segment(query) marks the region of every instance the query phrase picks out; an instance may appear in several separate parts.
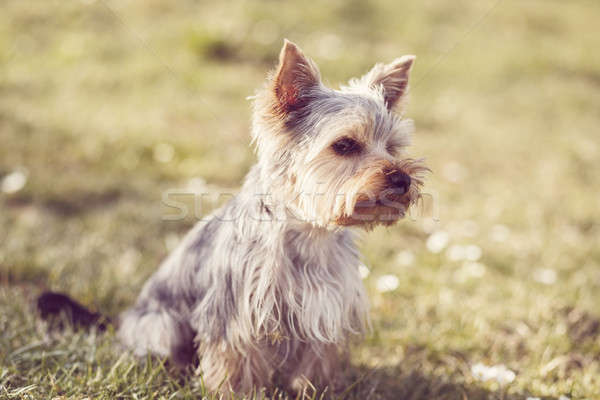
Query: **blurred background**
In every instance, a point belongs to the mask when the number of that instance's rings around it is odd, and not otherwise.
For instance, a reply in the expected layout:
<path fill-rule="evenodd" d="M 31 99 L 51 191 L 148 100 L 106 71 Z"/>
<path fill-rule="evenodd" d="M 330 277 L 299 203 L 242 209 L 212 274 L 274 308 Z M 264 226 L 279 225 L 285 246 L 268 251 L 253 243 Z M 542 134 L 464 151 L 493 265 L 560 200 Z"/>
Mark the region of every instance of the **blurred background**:
<path fill-rule="evenodd" d="M 0 389 L 15 396 L 141 396 L 201 393 L 193 381 L 154 372 L 159 363 L 141 367 L 115 350 L 113 333 L 101 336 L 78 333 L 48 339 L 32 314 L 32 300 L 44 289 L 66 291 L 86 305 L 115 316 L 134 300 L 143 282 L 197 219 L 166 220 L 162 196 L 169 189 L 208 191 L 236 190 L 255 158 L 249 143 L 250 96 L 274 66 L 284 36 L 296 42 L 319 64 L 324 80 L 334 87 L 366 72 L 375 62 L 388 62 L 404 53 L 418 55 L 411 79 L 411 99 L 407 114 L 417 124 L 411 156 L 425 156 L 433 171 L 425 189 L 435 199 L 436 219 L 419 217 L 366 235 L 361 245 L 365 265 L 361 270 L 372 301 L 373 334 L 353 348 L 348 374 L 356 379 L 348 398 L 506 398 L 547 397 L 592 398 L 600 393 L 600 131 L 600 2 L 589 0 L 423 1 L 419 2 L 318 0 L 310 2 L 245 1 L 230 2 L 135 0 L 1 0 L 0 17 Z"/>

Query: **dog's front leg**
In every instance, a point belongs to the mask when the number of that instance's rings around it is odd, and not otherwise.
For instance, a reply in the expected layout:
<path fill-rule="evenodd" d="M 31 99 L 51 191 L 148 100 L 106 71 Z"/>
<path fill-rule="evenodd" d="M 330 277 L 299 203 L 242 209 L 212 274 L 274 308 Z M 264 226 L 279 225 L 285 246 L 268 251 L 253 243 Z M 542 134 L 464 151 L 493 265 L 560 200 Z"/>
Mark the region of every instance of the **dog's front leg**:
<path fill-rule="evenodd" d="M 249 394 L 254 391 L 258 392 L 261 388 L 269 386 L 273 372 L 263 353 L 258 349 L 251 347 L 242 352 L 234 349 L 226 343 L 204 343 L 199 347 L 200 371 L 204 384 L 208 390 L 228 395 L 233 391 L 237 394 Z"/>
<path fill-rule="evenodd" d="M 320 391 L 326 388 L 329 393 L 336 391 L 341 383 L 339 367 L 340 365 L 340 357 L 338 348 L 334 345 L 328 345 L 316 347 L 308 343 L 299 349 L 298 361 L 289 372 L 287 375 L 288 388 L 297 393 L 301 393 L 305 391 L 310 395 L 312 391 L 316 390 Z"/>

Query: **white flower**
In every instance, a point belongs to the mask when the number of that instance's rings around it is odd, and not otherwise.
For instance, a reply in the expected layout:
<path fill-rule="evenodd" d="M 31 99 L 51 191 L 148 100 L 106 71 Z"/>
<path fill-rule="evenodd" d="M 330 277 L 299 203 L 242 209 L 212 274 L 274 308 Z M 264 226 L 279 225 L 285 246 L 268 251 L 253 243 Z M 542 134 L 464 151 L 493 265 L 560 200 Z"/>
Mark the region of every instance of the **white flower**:
<path fill-rule="evenodd" d="M 167 163 L 171 161 L 175 155 L 175 151 L 172 145 L 168 143 L 159 143 L 154 146 L 153 152 L 153 156 L 156 161 L 162 163 Z"/>
<path fill-rule="evenodd" d="M 537 268 L 533 273 L 533 278 L 536 282 L 547 285 L 551 285 L 555 283 L 557 279 L 557 274 L 555 270 L 551 269 L 541 268 Z"/>
<path fill-rule="evenodd" d="M 516 377 L 516 374 L 512 371 L 507 369 L 503 366 L 502 366 L 504 369 L 498 372 L 498 376 L 496 378 L 497 382 L 502 386 L 503 386 L 512 382 L 513 382 Z"/>
<path fill-rule="evenodd" d="M 447 257 L 452 261 L 457 261 L 464 260 L 466 255 L 465 256 L 466 251 L 465 247 L 461 245 L 453 245 L 448 248 L 448 249 L 446 253 Z"/>
<path fill-rule="evenodd" d="M 462 260 L 477 261 L 481 258 L 482 252 L 481 248 L 476 245 L 469 245 L 465 246 L 459 245 L 453 245 L 448 248 L 447 253 L 447 257 L 452 261 L 458 261 Z"/>
<path fill-rule="evenodd" d="M 415 259 L 415 257 L 413 253 L 409 250 L 404 250 L 400 252 L 399 252 L 397 256 L 397 260 L 400 265 L 405 267 L 410 266 L 414 263 Z"/>
<path fill-rule="evenodd" d="M 440 253 L 447 245 L 449 241 L 449 236 L 447 232 L 443 231 L 437 231 L 430 235 L 426 243 L 428 250 L 433 253 Z"/>
<path fill-rule="evenodd" d="M 468 260 L 472 261 L 476 261 L 480 259 L 482 255 L 482 251 L 480 247 L 476 245 L 469 245 L 465 247 L 465 258 Z"/>
<path fill-rule="evenodd" d="M 528 397 L 527 396 L 526 400 L 541 400 L 541 398 L 537 397 L 530 397 L 532 396 Z"/>
<path fill-rule="evenodd" d="M 397 276 L 389 274 L 390 275 L 384 275 L 378 278 L 376 282 L 376 288 L 378 292 L 383 293 L 393 291 L 397 289 L 399 285 L 399 279 Z"/>
<path fill-rule="evenodd" d="M 24 168 L 20 168 L 6 175 L 1 181 L 0 188 L 2 192 L 10 194 L 15 193 L 21 190 L 25 185 L 27 181 L 27 172 Z"/>
<path fill-rule="evenodd" d="M 478 364 L 473 365 L 471 369 L 472 376 L 476 379 L 484 382 L 494 380 L 502 386 L 512 382 L 515 379 L 516 375 L 514 372 L 502 365 L 491 366 L 487 366 L 481 363 L 476 363 Z"/>
<path fill-rule="evenodd" d="M 361 278 L 362 279 L 364 279 L 368 277 L 370 273 L 370 272 L 369 268 L 365 265 L 361 263 L 358 267 L 358 271 Z"/>
<path fill-rule="evenodd" d="M 455 272 L 454 277 L 457 282 L 461 283 L 465 282 L 470 279 L 475 278 L 480 278 L 484 276 L 486 272 L 486 268 L 485 265 L 478 262 L 467 262 L 469 261 L 463 263 L 462 267 Z"/>
<path fill-rule="evenodd" d="M 474 378 L 481 381 L 486 381 L 492 379 L 492 378 L 489 372 L 489 367 L 488 367 L 481 363 L 476 363 L 478 364 L 473 365 L 471 369 L 471 372 Z"/>

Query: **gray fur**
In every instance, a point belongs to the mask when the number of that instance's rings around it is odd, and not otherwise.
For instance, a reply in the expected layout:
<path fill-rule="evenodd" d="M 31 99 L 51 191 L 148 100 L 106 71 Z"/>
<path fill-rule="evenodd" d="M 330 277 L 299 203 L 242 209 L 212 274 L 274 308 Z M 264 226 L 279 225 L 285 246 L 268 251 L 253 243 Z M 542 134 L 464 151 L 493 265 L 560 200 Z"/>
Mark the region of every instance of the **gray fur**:
<path fill-rule="evenodd" d="M 355 228 L 345 228 L 341 222 L 352 215 L 357 193 L 381 191 L 384 186 L 383 165 L 404 168 L 415 179 L 405 201 L 413 203 L 418 196 L 419 178 L 423 168 L 413 161 L 401 163 L 385 152 L 385 143 L 395 136 L 400 147 L 408 146 L 409 126 L 388 108 L 385 86 L 371 86 L 367 77 L 338 92 L 323 87 L 315 65 L 293 44 L 286 42 L 281 57 L 280 70 L 256 96 L 253 129 L 259 160 L 247 176 L 240 194 L 206 220 L 197 224 L 145 285 L 135 306 L 122 315 L 119 337 L 137 356 L 151 353 L 170 357 L 178 363 L 189 362 L 195 348 L 200 361 L 199 369 L 207 386 L 215 391 L 223 381 L 221 389 L 248 392 L 255 388 L 271 386 L 276 372 L 288 387 L 300 390 L 308 381 L 324 385 L 335 384 L 338 360 L 351 337 L 364 333 L 368 326 L 368 303 L 358 271 L 359 256 L 355 243 Z M 335 138 L 349 134 L 348 130 L 360 129 L 366 148 L 364 154 L 352 160 L 340 159 L 330 154 L 329 145 Z M 294 86 L 275 91 L 279 75 L 284 74 L 289 86 L 291 71 L 281 71 L 283 64 L 301 68 Z M 295 101 L 299 98 L 304 102 L 294 110 L 279 111 L 280 101 Z M 364 224 L 368 228 L 378 222 Z"/>

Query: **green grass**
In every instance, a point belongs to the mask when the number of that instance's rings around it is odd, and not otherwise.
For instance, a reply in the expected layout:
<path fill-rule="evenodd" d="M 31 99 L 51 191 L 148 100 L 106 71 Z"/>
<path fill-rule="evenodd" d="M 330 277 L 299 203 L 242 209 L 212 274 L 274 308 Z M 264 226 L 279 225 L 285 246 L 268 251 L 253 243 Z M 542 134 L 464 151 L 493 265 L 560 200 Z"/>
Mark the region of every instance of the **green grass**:
<path fill-rule="evenodd" d="M 255 159 L 248 144 L 249 102 L 244 99 L 263 83 L 285 36 L 295 41 L 318 62 L 327 81 L 334 85 L 366 71 L 372 64 L 406 54 L 417 54 L 408 114 L 417 125 L 413 156 L 426 156 L 433 171 L 426 190 L 434 195 L 438 223 L 423 217 L 365 235 L 362 246 L 365 263 L 373 269 L 365 281 L 372 303 L 373 333 L 353 347 L 346 373 L 352 382 L 345 399 L 523 399 L 529 396 L 597 399 L 600 392 L 600 187 L 598 127 L 600 123 L 600 60 L 598 30 L 600 3 L 592 1 L 515 1 L 339 2 L 214 2 L 6 0 L 0 4 L 0 177 L 25 168 L 28 179 L 22 191 L 0 195 L 0 398 L 198 398 L 205 394 L 200 380 L 189 372 L 177 372 L 158 360 L 136 360 L 118 347 L 113 332 L 102 335 L 82 332 L 47 333 L 33 313 L 33 300 L 43 289 L 64 290 L 89 306 L 114 316 L 133 302 L 142 284 L 175 242 L 195 220 L 165 221 L 161 196 L 167 189 L 185 187 L 192 178 L 202 177 L 211 189 L 236 188 Z M 515 381 L 504 386 L 475 379 L 470 368 L 479 362 L 489 365 L 503 364 L 516 373 Z M 431 253 L 425 243 L 435 229 L 449 233 L 449 246 L 440 253 Z M 383 274 L 396 274 L 401 280 L 394 292 L 378 293 L 375 282 Z M 483 251 L 477 265 L 459 260 L 459 245 L 475 245 Z M 161 148 L 173 149 L 173 157 L 159 163 Z"/>

